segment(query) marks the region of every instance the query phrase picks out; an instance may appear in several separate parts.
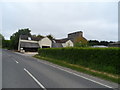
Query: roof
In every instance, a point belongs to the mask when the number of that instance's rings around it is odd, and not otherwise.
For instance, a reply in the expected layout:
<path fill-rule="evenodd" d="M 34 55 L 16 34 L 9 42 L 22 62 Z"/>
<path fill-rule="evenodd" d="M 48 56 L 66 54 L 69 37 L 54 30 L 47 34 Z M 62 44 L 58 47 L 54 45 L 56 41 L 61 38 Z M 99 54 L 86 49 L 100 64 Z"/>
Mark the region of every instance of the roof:
<path fill-rule="evenodd" d="M 65 38 L 63 39 L 55 39 L 55 42 L 58 43 L 64 43 L 68 41 L 69 40 L 71 39 Z"/>
<path fill-rule="evenodd" d="M 111 47 L 120 47 L 120 41 L 114 43 L 110 43 L 109 45 Z"/>
<path fill-rule="evenodd" d="M 30 36 L 31 40 L 38 41 L 44 38 L 40 37 L 31 36 L 31 38 Z M 23 40 L 30 40 L 28 38 L 30 37 L 27 35 L 20 35 L 20 38 Z"/>
<path fill-rule="evenodd" d="M 39 48 L 39 44 L 37 43 L 25 42 L 21 42 L 20 46 L 22 47 L 20 48 Z"/>
<path fill-rule="evenodd" d="M 78 31 L 76 32 L 70 33 L 67 35 L 79 33 L 84 33 L 82 31 Z"/>
<path fill-rule="evenodd" d="M 110 44 L 115 45 L 120 45 L 120 41 L 114 43 L 110 43 Z"/>

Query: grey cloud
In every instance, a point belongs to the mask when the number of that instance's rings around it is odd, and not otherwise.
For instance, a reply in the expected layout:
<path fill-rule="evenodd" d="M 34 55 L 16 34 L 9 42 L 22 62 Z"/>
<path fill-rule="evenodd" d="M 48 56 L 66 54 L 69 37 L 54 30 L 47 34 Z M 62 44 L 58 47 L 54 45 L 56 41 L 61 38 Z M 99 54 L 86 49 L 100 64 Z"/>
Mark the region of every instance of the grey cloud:
<path fill-rule="evenodd" d="M 66 2 L 68 3 L 5 3 L 3 6 L 3 15 L 4 13 L 3 22 L 3 27 L 4 31 L 3 32 L 6 37 L 11 36 L 9 35 L 16 31 L 18 30 L 16 29 L 29 27 L 32 31 L 33 34 L 41 34 L 43 35 L 52 34 L 57 38 L 61 38 L 66 37 L 67 33 L 72 32 L 79 30 L 81 30 L 83 31 L 86 38 L 89 39 L 93 39 L 104 40 L 102 39 L 109 40 L 117 40 L 117 36 L 116 34 L 118 33 L 117 28 L 117 18 L 118 20 L 117 11 L 117 3 L 74 3 L 70 3 Z M 8 33 L 10 34 L 6 34 L 6 31 L 9 30 Z"/>

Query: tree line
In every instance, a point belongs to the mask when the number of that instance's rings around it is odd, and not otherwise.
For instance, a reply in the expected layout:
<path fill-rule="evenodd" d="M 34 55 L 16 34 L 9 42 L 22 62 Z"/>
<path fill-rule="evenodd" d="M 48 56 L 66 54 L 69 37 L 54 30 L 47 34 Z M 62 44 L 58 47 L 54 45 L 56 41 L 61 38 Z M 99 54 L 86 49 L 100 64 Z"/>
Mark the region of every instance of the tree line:
<path fill-rule="evenodd" d="M 10 36 L 10 40 L 6 40 L 2 34 L 0 34 L 0 41 L 3 41 L 1 42 L 0 43 L 0 47 L 4 48 L 17 50 L 18 48 L 19 39 L 20 35 L 26 35 L 30 37 L 32 36 L 33 37 L 40 37 L 41 38 L 45 36 L 39 35 L 33 35 L 31 34 L 31 30 L 28 28 L 24 28 L 26 29 L 20 29 L 16 32 L 14 33 Z M 82 43 L 84 44 L 80 43 L 76 43 L 75 46 L 78 47 L 92 46 L 95 45 L 103 45 L 107 46 L 111 43 L 115 43 L 111 41 L 110 42 L 106 41 L 91 40 L 89 40 L 87 44 Z M 47 35 L 47 37 L 51 40 L 56 39 L 52 36 L 54 35 L 49 34 L 51 35 Z"/>

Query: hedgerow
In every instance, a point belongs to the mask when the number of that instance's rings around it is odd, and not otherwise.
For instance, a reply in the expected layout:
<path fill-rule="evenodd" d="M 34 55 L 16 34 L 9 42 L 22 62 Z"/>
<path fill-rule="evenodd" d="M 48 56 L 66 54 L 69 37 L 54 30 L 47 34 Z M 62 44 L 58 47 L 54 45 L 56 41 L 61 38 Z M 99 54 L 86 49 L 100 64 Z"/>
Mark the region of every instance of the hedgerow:
<path fill-rule="evenodd" d="M 45 48 L 47 49 L 43 48 L 45 49 L 39 49 L 38 51 L 40 56 L 47 57 L 55 59 L 64 61 L 68 63 L 79 65 L 90 68 L 96 70 L 110 73 L 114 74 L 118 74 L 119 76 L 120 72 L 120 68 L 119 70 L 120 63 L 119 65 L 120 61 L 119 58 L 120 52 L 120 48 Z"/>

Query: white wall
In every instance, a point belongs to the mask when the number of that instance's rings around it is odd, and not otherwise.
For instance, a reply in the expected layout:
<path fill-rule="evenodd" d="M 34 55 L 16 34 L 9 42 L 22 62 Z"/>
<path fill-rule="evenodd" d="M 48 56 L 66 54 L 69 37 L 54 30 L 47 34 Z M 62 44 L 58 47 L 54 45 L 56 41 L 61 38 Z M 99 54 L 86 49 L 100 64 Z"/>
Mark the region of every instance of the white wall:
<path fill-rule="evenodd" d="M 41 40 L 39 42 L 40 47 L 42 48 L 42 46 L 47 46 L 51 47 L 52 45 L 52 41 L 48 38 L 46 37 Z"/>
<path fill-rule="evenodd" d="M 66 43 L 66 46 L 69 47 L 73 47 L 74 45 L 72 41 L 70 40 L 69 39 Z"/>
<path fill-rule="evenodd" d="M 62 43 L 63 48 L 64 47 L 73 47 L 74 45 L 72 41 L 70 40 L 66 41 L 68 42 Z"/>

